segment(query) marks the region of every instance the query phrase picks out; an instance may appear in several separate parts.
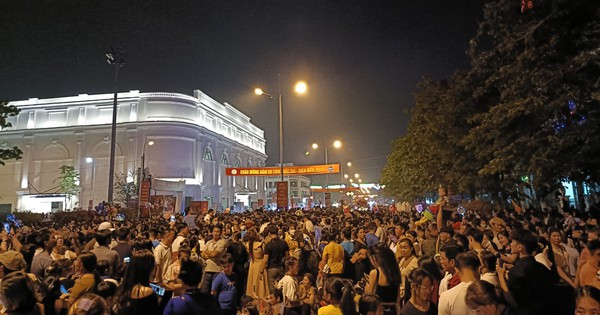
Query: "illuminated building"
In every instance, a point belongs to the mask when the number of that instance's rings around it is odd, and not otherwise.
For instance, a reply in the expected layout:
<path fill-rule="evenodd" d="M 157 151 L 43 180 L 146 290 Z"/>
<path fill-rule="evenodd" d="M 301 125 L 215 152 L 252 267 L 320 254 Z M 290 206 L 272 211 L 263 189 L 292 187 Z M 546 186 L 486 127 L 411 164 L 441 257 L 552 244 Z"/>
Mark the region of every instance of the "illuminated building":
<path fill-rule="evenodd" d="M 176 209 L 182 209 L 191 201 L 209 201 L 209 207 L 219 210 L 232 207 L 234 202 L 244 202 L 247 207 L 265 198 L 264 180 L 260 177 L 225 177 L 225 167 L 264 167 L 266 162 L 264 131 L 251 123 L 249 118 L 228 103 L 222 104 L 196 89 L 193 96 L 174 93 L 144 93 L 133 91 L 118 94 L 118 108 L 115 162 L 115 173 L 135 174 L 141 166 L 141 155 L 145 154 L 145 165 L 154 179 L 185 182 L 183 191 L 151 191 L 152 195 L 177 195 Z M 0 147 L 18 146 L 23 152 L 22 159 L 6 161 L 6 166 L 0 166 L 0 210 L 8 208 L 41 212 L 79 207 L 86 209 L 107 199 L 108 185 L 113 94 L 88 95 L 82 94 L 78 96 L 43 99 L 33 99 L 9 102 L 21 110 L 17 116 L 7 119 L 13 126 L 0 131 Z M 79 192 L 63 205 L 64 195 L 53 195 L 59 192 L 57 179 L 62 165 L 72 165 L 80 174 Z M 133 181 L 133 175 L 127 179 Z M 152 141 L 152 145 L 144 146 Z"/>

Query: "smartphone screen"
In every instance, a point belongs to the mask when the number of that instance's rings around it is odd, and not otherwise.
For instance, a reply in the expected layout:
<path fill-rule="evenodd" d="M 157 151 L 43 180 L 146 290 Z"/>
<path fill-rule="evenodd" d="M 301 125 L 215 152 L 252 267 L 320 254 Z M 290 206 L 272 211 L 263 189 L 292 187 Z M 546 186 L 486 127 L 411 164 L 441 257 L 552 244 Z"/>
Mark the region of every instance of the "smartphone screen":
<path fill-rule="evenodd" d="M 61 284 L 60 287 L 60 291 L 63 295 L 64 294 L 68 293 L 68 289 L 67 291 L 65 287 L 64 286 L 64 285 Z"/>
<path fill-rule="evenodd" d="M 171 222 L 175 222 L 175 216 L 173 215 L 172 214 L 170 218 Z"/>
<path fill-rule="evenodd" d="M 130 257 L 125 257 L 123 260 L 124 263 L 129 263 L 130 261 Z"/>
<path fill-rule="evenodd" d="M 8 233 L 10 234 L 11 230 L 10 228 L 10 224 L 6 222 L 4 222 L 4 228 L 7 232 Z"/>
<path fill-rule="evenodd" d="M 154 292 L 158 295 L 162 297 L 163 296 L 165 292 L 165 288 L 159 286 L 153 283 L 150 283 L 150 285 Z"/>

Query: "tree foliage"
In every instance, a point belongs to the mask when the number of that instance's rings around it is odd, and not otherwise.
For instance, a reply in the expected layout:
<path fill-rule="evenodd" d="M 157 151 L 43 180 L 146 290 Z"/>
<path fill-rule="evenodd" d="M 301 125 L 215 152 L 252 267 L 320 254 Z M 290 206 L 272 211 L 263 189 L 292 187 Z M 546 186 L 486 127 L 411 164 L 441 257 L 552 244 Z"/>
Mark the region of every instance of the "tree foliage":
<path fill-rule="evenodd" d="M 120 203 L 126 207 L 132 200 L 137 199 L 139 191 L 139 186 L 136 179 L 136 172 L 131 171 L 127 175 L 121 172 L 116 174 L 115 173 L 114 196 L 114 200 Z"/>
<path fill-rule="evenodd" d="M 476 36 L 470 41 L 468 53 L 471 60 L 471 68 L 441 80 L 423 79 L 416 95 L 407 134 L 396 141 L 381 178 L 387 192 L 404 200 L 410 200 L 433 191 L 438 184 L 445 185 L 459 192 L 473 195 L 482 193 L 511 194 L 522 175 L 529 175 L 536 187 L 551 187 L 563 179 L 598 183 L 600 177 L 600 124 L 600 104 L 598 94 L 600 85 L 600 42 L 599 3 L 581 0 L 536 1 L 534 9 L 521 14 L 519 1 L 509 0 L 488 1 L 484 7 L 484 20 L 480 23 Z"/>
<path fill-rule="evenodd" d="M 7 121 L 7 118 L 18 114 L 20 110 L 12 105 L 8 106 L 6 102 L 0 102 L 0 130 L 2 129 L 11 127 L 13 125 Z M 23 152 L 16 146 L 10 148 L 0 148 L 0 165 L 5 165 L 5 160 L 16 159 L 20 159 Z"/>
<path fill-rule="evenodd" d="M 68 195 L 72 195 L 76 194 L 79 190 L 79 186 L 80 176 L 79 172 L 77 172 L 73 166 L 65 165 L 60 166 L 60 176 L 54 181 L 58 181 L 59 185 L 59 190 L 60 192 Z"/>

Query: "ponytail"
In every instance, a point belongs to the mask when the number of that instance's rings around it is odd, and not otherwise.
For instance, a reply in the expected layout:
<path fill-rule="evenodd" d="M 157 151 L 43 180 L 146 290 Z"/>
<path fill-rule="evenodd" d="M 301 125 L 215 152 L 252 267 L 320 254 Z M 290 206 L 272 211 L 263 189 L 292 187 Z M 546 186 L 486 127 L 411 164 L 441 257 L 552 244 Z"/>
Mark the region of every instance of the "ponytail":
<path fill-rule="evenodd" d="M 354 292 L 353 287 L 349 281 L 342 281 L 344 282 L 342 290 L 343 293 L 340 302 L 340 306 L 343 315 L 355 315 L 357 314 L 356 310 L 356 306 L 354 300 Z"/>

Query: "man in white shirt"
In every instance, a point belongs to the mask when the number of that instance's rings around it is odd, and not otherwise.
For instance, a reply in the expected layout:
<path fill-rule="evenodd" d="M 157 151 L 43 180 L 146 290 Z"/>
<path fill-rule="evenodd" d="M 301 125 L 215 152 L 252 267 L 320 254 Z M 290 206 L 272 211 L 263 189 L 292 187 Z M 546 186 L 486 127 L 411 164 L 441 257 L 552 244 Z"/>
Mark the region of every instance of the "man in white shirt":
<path fill-rule="evenodd" d="M 201 253 L 201 257 L 206 260 L 205 275 L 200 288 L 200 291 L 204 293 L 210 293 L 212 286 L 213 279 L 223 270 L 221 263 L 221 256 L 225 253 L 227 245 L 227 241 L 221 238 L 222 229 L 222 225 L 214 225 L 212 234 L 213 238 L 206 243 L 206 250 Z"/>
<path fill-rule="evenodd" d="M 155 281 L 161 282 L 166 275 L 167 270 L 168 266 L 172 263 L 172 259 L 171 246 L 175 237 L 174 232 L 175 231 L 169 230 L 163 232 L 163 236 L 159 245 L 155 248 L 153 253 L 154 255 L 157 268 L 157 273 L 155 276 Z"/>
<path fill-rule="evenodd" d="M 479 279 L 479 274 L 480 260 L 475 254 L 471 252 L 457 254 L 456 261 L 459 276 L 460 274 L 461 283 L 449 290 L 444 292 L 441 294 L 438 306 L 438 315 L 451 315 L 456 314 L 473 315 L 477 314 L 477 311 L 471 309 L 466 305 L 465 298 L 468 286 L 474 281 Z"/>

